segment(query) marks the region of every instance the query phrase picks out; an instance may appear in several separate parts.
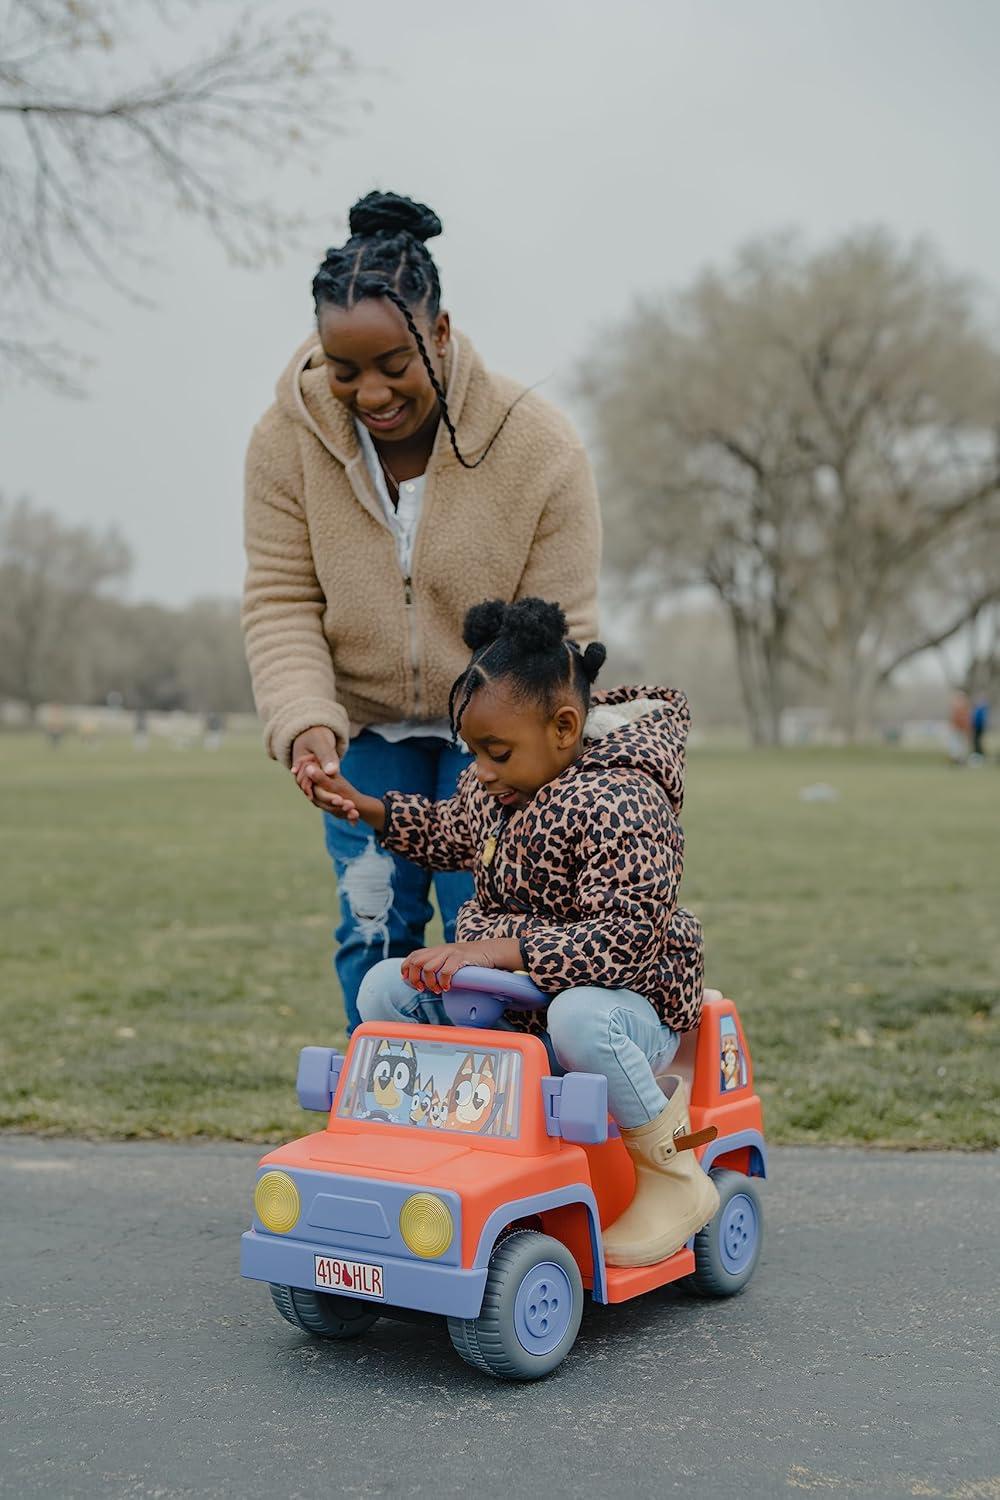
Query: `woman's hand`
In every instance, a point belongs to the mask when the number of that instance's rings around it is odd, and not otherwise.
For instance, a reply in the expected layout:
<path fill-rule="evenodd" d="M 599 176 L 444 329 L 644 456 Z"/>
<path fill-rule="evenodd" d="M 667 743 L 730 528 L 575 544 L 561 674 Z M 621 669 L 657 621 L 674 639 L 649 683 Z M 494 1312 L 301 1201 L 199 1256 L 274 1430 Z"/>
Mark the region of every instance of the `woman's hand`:
<path fill-rule="evenodd" d="M 353 823 L 362 820 L 378 832 L 384 832 L 385 810 L 382 800 L 361 794 L 340 773 L 340 763 L 334 733 L 325 727 L 313 727 L 297 737 L 292 746 L 292 772 L 300 788 L 310 801 L 321 810 Z"/>
<path fill-rule="evenodd" d="M 298 735 L 292 745 L 292 773 L 303 794 L 316 806 L 332 811 L 328 800 L 332 792 L 332 778 L 339 775 L 340 763 L 336 737 L 332 731 L 324 726 L 315 726 Z"/>
<path fill-rule="evenodd" d="M 432 948 L 416 950 L 401 962 L 401 973 L 405 981 L 418 991 L 429 990 L 437 995 L 451 989 L 455 974 L 463 967 L 468 966 L 503 969 L 512 972 L 522 966 L 519 940 L 503 938 L 438 945 Z"/>

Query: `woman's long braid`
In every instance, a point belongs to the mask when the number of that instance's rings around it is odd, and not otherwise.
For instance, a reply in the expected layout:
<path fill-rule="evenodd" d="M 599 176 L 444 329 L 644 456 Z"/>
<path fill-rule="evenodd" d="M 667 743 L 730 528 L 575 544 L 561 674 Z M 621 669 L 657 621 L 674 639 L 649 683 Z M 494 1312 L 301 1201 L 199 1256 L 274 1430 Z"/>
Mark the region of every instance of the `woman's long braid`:
<path fill-rule="evenodd" d="M 383 284 L 379 293 L 392 302 L 401 313 L 414 340 L 429 379 L 437 397 L 443 421 L 448 432 L 452 449 L 460 464 L 466 469 L 473 470 L 483 463 L 507 422 L 514 408 L 527 392 L 522 392 L 511 405 L 482 453 L 475 461 L 468 461 L 459 449 L 456 431 L 449 412 L 445 392 L 435 372 L 423 339 L 410 310 L 403 298 L 389 284 Z"/>

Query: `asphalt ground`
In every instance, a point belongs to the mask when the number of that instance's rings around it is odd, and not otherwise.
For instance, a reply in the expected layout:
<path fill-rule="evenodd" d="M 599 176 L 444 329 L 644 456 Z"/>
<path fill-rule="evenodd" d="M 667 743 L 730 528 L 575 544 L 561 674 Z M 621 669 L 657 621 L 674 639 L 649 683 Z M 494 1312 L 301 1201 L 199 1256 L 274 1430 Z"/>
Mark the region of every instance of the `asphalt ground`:
<path fill-rule="evenodd" d="M 800 1494 L 1000 1500 L 998 1272 L 1000 1265 L 1000 1174 L 997 1157 L 791 1148 L 772 1150 L 763 1259 L 747 1292 L 727 1302 L 701 1302 L 669 1288 L 617 1308 L 588 1307 L 576 1348 L 558 1372 L 538 1384 L 510 1385 L 480 1376 L 457 1360 L 444 1327 L 381 1321 L 360 1342 L 315 1342 L 279 1319 L 264 1286 L 240 1280 L 237 1262 L 259 1147 L 105 1144 L 8 1136 L 0 1138 L 0 1396 L 0 1494 L 19 1497 L 157 1497 L 470 1496 L 769 1497 Z"/>

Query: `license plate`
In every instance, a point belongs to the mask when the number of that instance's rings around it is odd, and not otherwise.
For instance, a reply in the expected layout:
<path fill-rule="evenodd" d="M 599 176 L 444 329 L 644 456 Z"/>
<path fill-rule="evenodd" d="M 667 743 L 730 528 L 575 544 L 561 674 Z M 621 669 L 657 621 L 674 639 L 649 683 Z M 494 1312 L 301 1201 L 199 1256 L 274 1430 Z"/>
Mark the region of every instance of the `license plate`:
<path fill-rule="evenodd" d="M 367 1297 L 384 1299 L 383 1266 L 373 1263 L 358 1263 L 337 1258 L 315 1255 L 314 1277 L 316 1285 L 324 1290 L 350 1292 Z"/>

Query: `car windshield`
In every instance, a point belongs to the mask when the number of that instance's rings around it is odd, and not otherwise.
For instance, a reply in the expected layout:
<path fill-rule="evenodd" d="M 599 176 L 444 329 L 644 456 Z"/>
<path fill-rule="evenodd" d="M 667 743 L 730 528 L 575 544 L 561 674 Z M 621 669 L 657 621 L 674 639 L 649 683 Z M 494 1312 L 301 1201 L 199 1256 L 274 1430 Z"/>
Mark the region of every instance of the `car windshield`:
<path fill-rule="evenodd" d="M 407 1125 L 419 1129 L 513 1139 L 518 1133 L 517 1095 L 521 1060 L 517 1049 L 483 1047 L 366 1035 L 357 1039 L 338 1110 L 340 1118 Z"/>

